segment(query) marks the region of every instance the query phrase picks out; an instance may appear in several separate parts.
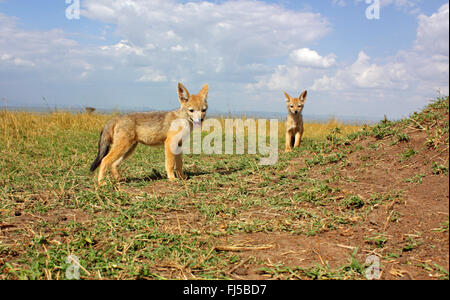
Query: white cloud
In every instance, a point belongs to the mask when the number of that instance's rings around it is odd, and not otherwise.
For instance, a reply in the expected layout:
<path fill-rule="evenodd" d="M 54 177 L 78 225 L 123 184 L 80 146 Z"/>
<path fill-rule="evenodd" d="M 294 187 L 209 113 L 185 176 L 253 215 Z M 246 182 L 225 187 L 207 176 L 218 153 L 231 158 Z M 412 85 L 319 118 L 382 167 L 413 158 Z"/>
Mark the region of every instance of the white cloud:
<path fill-rule="evenodd" d="M 9 65 L 34 67 L 41 72 L 50 72 L 52 78 L 84 80 L 113 78 L 125 82 L 170 82 L 182 79 L 192 82 L 202 82 L 213 79 L 223 82 L 238 82 L 242 79 L 249 80 L 253 75 L 264 71 L 259 66 L 264 65 L 266 59 L 270 59 L 275 56 L 287 56 L 294 50 L 316 41 L 330 32 L 330 25 L 326 18 L 317 13 L 291 11 L 279 5 L 269 4 L 259 1 L 227 1 L 220 3 L 201 1 L 183 3 L 173 0 L 82 0 L 82 16 L 115 25 L 116 30 L 115 34 L 122 39 L 118 43 L 95 46 L 80 45 L 61 30 L 39 31 L 24 30 L 17 26 L 17 19 L 0 15 L 0 37 L 6 37 L 0 40 L 0 55 L 14 53 L 14 58 L 9 59 Z M 312 61 L 313 64 L 327 65 L 326 58 L 323 62 Z M 7 63 L 4 58 L 0 63 Z"/>
<path fill-rule="evenodd" d="M 18 57 L 15 57 L 9 54 L 3 53 L 0 57 L 0 61 L 6 64 L 22 67 L 35 67 L 35 63 L 32 62 Z"/>
<path fill-rule="evenodd" d="M 441 7 L 438 11 L 429 17 L 425 15 L 418 16 L 419 23 L 417 35 L 417 38 L 414 44 L 414 47 L 416 51 L 433 55 L 444 55 L 448 56 L 449 52 L 449 4 L 447 3 Z"/>
<path fill-rule="evenodd" d="M 30 31 L 19 29 L 17 26 L 18 19 L 14 17 L 10 17 L 0 13 L 0 63 L 9 68 L 20 67 L 46 67 L 59 64 L 65 59 L 68 50 L 79 45 L 76 42 L 67 38 L 62 30 L 55 29 L 48 31 Z"/>
<path fill-rule="evenodd" d="M 116 34 L 128 40 L 132 45 L 144 49 L 144 55 L 148 64 L 157 69 L 163 69 L 169 79 L 186 78 L 190 81 L 198 81 L 209 76 L 223 80 L 233 80 L 248 75 L 239 72 L 247 69 L 242 66 L 261 63 L 275 55 L 279 57 L 288 55 L 292 51 L 316 41 L 330 32 L 330 24 L 324 17 L 316 13 L 290 11 L 278 5 L 268 4 L 261 1 L 228 1 L 217 3 L 202 1 L 180 3 L 174 0 L 94 0 L 84 0 L 82 4 L 82 15 L 89 18 L 115 24 L 117 29 Z M 151 54 L 145 47 L 149 44 L 154 45 Z"/>
<path fill-rule="evenodd" d="M 336 55 L 332 54 L 325 56 L 321 56 L 317 51 L 307 48 L 303 48 L 292 51 L 289 56 L 287 64 L 278 65 L 272 73 L 267 73 L 257 77 L 257 82 L 246 86 L 250 90 L 259 89 L 257 90 L 268 89 L 273 91 L 278 90 L 288 90 L 299 87 L 305 87 L 311 84 L 313 79 L 322 74 L 323 70 L 335 66 L 336 62 Z"/>
<path fill-rule="evenodd" d="M 336 59 L 336 55 L 330 54 L 325 57 L 320 56 L 316 51 L 306 48 L 295 50 L 289 55 L 292 61 L 300 65 L 305 66 L 323 68 L 328 68 L 335 65 Z"/>
<path fill-rule="evenodd" d="M 279 101 L 279 91 L 286 90 L 295 93 L 304 89 L 310 90 L 310 104 L 309 108 L 319 111 L 326 111 L 333 106 L 340 111 L 348 111 L 348 114 L 377 114 L 381 116 L 385 113 L 400 115 L 406 115 L 413 109 L 419 109 L 425 105 L 426 101 L 436 96 L 438 90 L 448 95 L 449 91 L 449 19 L 448 4 L 445 4 L 435 13 L 430 16 L 422 15 L 417 17 L 418 22 L 416 40 L 412 42 L 409 49 L 399 50 L 395 56 L 383 58 L 369 56 L 366 51 L 358 51 L 356 59 L 349 63 L 340 62 L 333 53 L 323 56 L 309 48 L 295 50 L 291 52 L 286 63 L 278 65 L 269 72 L 256 77 L 256 82 L 247 85 L 249 93 L 267 91 L 264 96 Z M 363 113 L 366 109 L 370 113 Z"/>
<path fill-rule="evenodd" d="M 143 48 L 137 47 L 131 44 L 129 41 L 125 40 L 121 40 L 120 42 L 114 45 L 108 46 L 108 45 L 100 47 L 101 50 L 105 51 L 105 54 L 108 54 L 118 56 L 124 56 L 132 54 L 142 56 L 144 55 Z M 151 43 L 150 46 L 151 48 Z"/>
<path fill-rule="evenodd" d="M 259 91 L 267 89 L 273 91 L 289 90 L 289 89 L 303 85 L 303 80 L 305 72 L 301 72 L 303 70 L 296 66 L 279 65 L 272 74 L 268 76 L 266 75 L 259 77 L 256 83 L 252 84 L 248 84 L 247 87 L 250 91 L 259 90 Z"/>
<path fill-rule="evenodd" d="M 378 64 L 372 63 L 370 58 L 365 52 L 360 52 L 356 61 L 352 64 L 339 69 L 334 76 L 326 74 L 314 82 L 312 89 L 318 91 L 323 91 L 361 89 L 399 89 L 404 90 L 409 89 L 419 94 L 434 92 L 440 90 L 448 95 L 449 61 L 449 7 L 448 3 L 441 7 L 438 11 L 430 16 L 422 15 L 418 16 L 418 22 L 417 37 L 411 50 L 399 51 L 397 55 L 384 64 Z"/>
<path fill-rule="evenodd" d="M 358 56 L 357 60 L 351 65 L 338 70 L 334 77 L 330 77 L 326 75 L 319 79 L 315 80 L 311 90 L 322 91 L 342 90 L 361 89 L 401 89 L 405 90 L 409 87 L 408 82 L 409 76 L 404 66 L 399 63 L 389 63 L 382 66 L 372 63 L 370 58 L 365 52 L 361 51 Z"/>
<path fill-rule="evenodd" d="M 266 60 L 289 55 L 292 51 L 316 42 L 331 31 L 331 26 L 327 19 L 318 13 L 291 11 L 279 5 L 270 4 L 260 1 L 228 1 L 217 3 L 202 1 L 183 3 L 173 0 L 86 0 L 82 2 L 82 16 L 109 24 L 109 28 L 115 28 L 114 34 L 120 38 L 119 42 L 97 46 L 90 46 L 79 44 L 72 39 L 63 30 L 33 31 L 22 29 L 17 23 L 18 19 L 0 14 L 0 56 L 14 54 L 11 58 L 0 60 L 0 65 L 15 69 L 34 66 L 35 72 L 32 76 L 43 81 L 62 82 L 80 81 L 117 83 L 116 85 L 129 85 L 135 82 L 148 83 L 171 83 L 175 81 L 186 81 L 191 84 L 199 84 L 218 82 L 225 86 L 236 85 L 235 95 L 242 93 L 242 88 L 257 75 L 268 71 Z M 228 88 L 228 95 L 234 92 Z"/>
<path fill-rule="evenodd" d="M 264 55 L 275 49 L 291 49 L 293 45 L 315 41 L 329 32 L 329 23 L 319 14 L 295 12 L 287 10 L 277 5 L 273 5 L 258 1 L 227 1 L 222 3 L 198 2 L 189 2 L 185 4 L 181 4 L 173 0 L 137 0 L 133 1 L 117 0 L 84 0 L 82 13 L 85 17 L 117 24 L 118 33 L 129 38 L 133 43 L 138 45 L 144 41 L 151 41 L 160 47 L 177 46 L 174 42 L 182 40 L 185 44 L 180 46 L 201 42 L 206 46 L 218 45 L 214 48 L 226 46 L 259 48 L 258 46 L 267 46 L 259 49 L 256 54 Z"/>
<path fill-rule="evenodd" d="M 177 46 L 173 46 L 169 49 L 171 49 L 171 51 L 176 52 L 184 52 L 190 50 L 186 47 L 184 47 L 180 45 L 175 45 Z"/>
<path fill-rule="evenodd" d="M 141 82 L 164 82 L 168 81 L 167 77 L 166 76 L 161 74 L 157 71 L 156 71 L 151 68 L 146 68 L 143 75 L 136 81 Z"/>

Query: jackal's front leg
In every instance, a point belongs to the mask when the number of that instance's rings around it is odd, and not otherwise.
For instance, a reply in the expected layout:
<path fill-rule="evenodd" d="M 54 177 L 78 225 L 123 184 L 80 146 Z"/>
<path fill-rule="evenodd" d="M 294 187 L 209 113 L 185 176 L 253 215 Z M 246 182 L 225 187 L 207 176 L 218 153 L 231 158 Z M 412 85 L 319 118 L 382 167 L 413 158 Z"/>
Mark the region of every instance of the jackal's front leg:
<path fill-rule="evenodd" d="M 183 179 L 183 180 L 187 178 L 183 171 L 183 167 L 182 154 L 180 154 L 175 156 L 175 166 L 176 174 L 179 179 Z"/>
<path fill-rule="evenodd" d="M 286 133 L 286 140 L 285 144 L 286 142 L 285 151 L 287 152 L 291 152 L 292 150 L 292 135 L 288 130 Z"/>
<path fill-rule="evenodd" d="M 297 132 L 295 136 L 295 139 L 294 148 L 300 147 L 302 136 L 302 132 Z"/>
<path fill-rule="evenodd" d="M 165 166 L 167 174 L 168 179 L 172 181 L 173 180 L 175 180 L 174 167 L 175 169 L 175 155 L 172 153 L 170 144 L 171 143 L 166 141 L 165 146 Z"/>

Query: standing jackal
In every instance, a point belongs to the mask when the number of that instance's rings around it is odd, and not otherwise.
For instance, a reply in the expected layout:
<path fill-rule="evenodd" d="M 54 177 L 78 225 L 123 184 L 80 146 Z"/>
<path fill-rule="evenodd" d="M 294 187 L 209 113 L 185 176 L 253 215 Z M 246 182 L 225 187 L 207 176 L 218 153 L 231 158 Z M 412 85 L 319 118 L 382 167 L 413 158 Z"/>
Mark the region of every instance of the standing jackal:
<path fill-rule="evenodd" d="M 306 89 L 298 98 L 294 98 L 290 96 L 285 92 L 284 92 L 287 102 L 288 115 L 286 123 L 286 152 L 291 152 L 293 147 L 299 147 L 300 145 L 304 130 L 303 118 L 302 113 L 306 99 L 307 95 Z"/>
<path fill-rule="evenodd" d="M 174 128 L 171 124 L 175 121 L 181 120 L 189 123 L 190 132 L 194 126 L 201 126 L 206 114 L 208 108 L 207 99 L 209 88 L 208 83 L 203 87 L 199 94 L 195 95 L 190 95 L 184 84 L 178 83 L 178 96 L 181 106 L 179 110 L 168 112 L 154 112 L 132 113 L 115 117 L 110 120 L 105 126 L 100 136 L 98 154 L 90 169 L 92 173 L 100 166 L 98 177 L 98 183 L 101 184 L 106 172 L 109 167 L 115 179 L 119 180 L 120 176 L 118 171 L 118 167 L 122 161 L 132 154 L 139 143 L 151 146 L 161 145 L 165 144 L 165 164 L 167 175 L 169 180 L 175 180 L 174 168 L 176 170 L 177 176 L 183 179 L 185 178 L 182 169 L 182 153 L 173 153 L 173 144 L 181 146 L 182 143 L 180 133 L 183 129 L 178 127 Z"/>

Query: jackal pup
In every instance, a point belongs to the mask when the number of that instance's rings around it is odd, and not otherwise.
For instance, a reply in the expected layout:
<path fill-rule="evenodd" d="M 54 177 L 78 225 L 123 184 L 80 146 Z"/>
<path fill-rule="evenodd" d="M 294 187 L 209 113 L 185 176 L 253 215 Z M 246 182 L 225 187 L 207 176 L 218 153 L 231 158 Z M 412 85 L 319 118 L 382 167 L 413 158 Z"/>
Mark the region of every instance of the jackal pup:
<path fill-rule="evenodd" d="M 285 91 L 284 94 L 287 100 L 288 117 L 286 123 L 286 152 L 291 152 L 293 147 L 300 147 L 302 137 L 304 130 L 303 118 L 302 113 L 306 99 L 307 95 L 307 91 L 306 90 L 297 98 L 290 97 Z"/>
<path fill-rule="evenodd" d="M 199 94 L 195 95 L 190 95 L 184 84 L 178 83 L 178 96 L 181 106 L 179 110 L 168 112 L 154 112 L 132 113 L 115 117 L 108 121 L 100 135 L 98 154 L 90 169 L 92 173 L 100 166 L 98 177 L 98 183 L 101 184 L 106 172 L 108 168 L 111 168 L 112 173 L 116 180 L 120 179 L 118 167 L 122 161 L 132 154 L 139 143 L 151 146 L 161 145 L 165 144 L 165 166 L 167 174 L 169 180 L 175 180 L 174 168 L 178 177 L 184 179 L 185 177 L 182 168 L 182 154 L 174 154 L 173 149 L 174 144 L 181 146 L 181 137 L 180 133 L 182 128 L 172 126 L 172 122 L 181 120 L 188 124 L 189 132 L 192 131 L 193 126 L 201 126 L 206 114 L 208 108 L 207 99 L 209 88 L 208 83 L 203 87 Z"/>

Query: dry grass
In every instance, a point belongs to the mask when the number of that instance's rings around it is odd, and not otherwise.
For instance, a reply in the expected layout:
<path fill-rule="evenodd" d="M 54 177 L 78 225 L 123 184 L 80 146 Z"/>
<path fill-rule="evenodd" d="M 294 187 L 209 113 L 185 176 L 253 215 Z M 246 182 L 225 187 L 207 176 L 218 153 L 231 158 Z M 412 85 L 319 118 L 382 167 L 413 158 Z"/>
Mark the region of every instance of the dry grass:
<path fill-rule="evenodd" d="M 38 113 L 22 112 L 14 112 L 2 110 L 0 114 L 1 139 L 9 150 L 12 143 L 18 138 L 30 138 L 54 136 L 56 132 L 63 130 L 91 131 L 99 131 L 112 115 L 104 114 L 73 113 L 67 112 Z M 345 124 L 334 119 L 330 119 L 327 123 L 309 122 L 305 122 L 305 129 L 304 138 L 317 140 L 324 139 L 329 135 L 332 130 L 339 128 L 340 133 L 345 135 L 359 131 L 364 126 L 353 124 Z M 280 138 L 284 138 L 285 126 L 285 121 L 279 122 L 279 134 Z M 225 119 L 218 119 L 224 129 Z M 247 134 L 247 127 L 245 131 Z"/>
<path fill-rule="evenodd" d="M 312 139 L 322 139 L 328 135 L 329 135 L 332 130 L 339 128 L 341 134 L 346 135 L 359 131 L 364 126 L 353 124 L 345 124 L 334 119 L 330 119 L 327 123 L 321 123 L 307 122 L 305 125 L 305 130 L 304 137 Z M 284 127 L 284 122 L 283 125 Z"/>
<path fill-rule="evenodd" d="M 3 110 L 0 113 L 1 143 L 3 142 L 7 150 L 11 149 L 11 145 L 18 139 L 27 139 L 39 137 L 50 137 L 63 130 L 67 130 L 92 131 L 102 127 L 106 121 L 111 116 L 103 115 L 75 114 L 68 112 L 36 113 L 24 112 L 14 112 Z"/>

